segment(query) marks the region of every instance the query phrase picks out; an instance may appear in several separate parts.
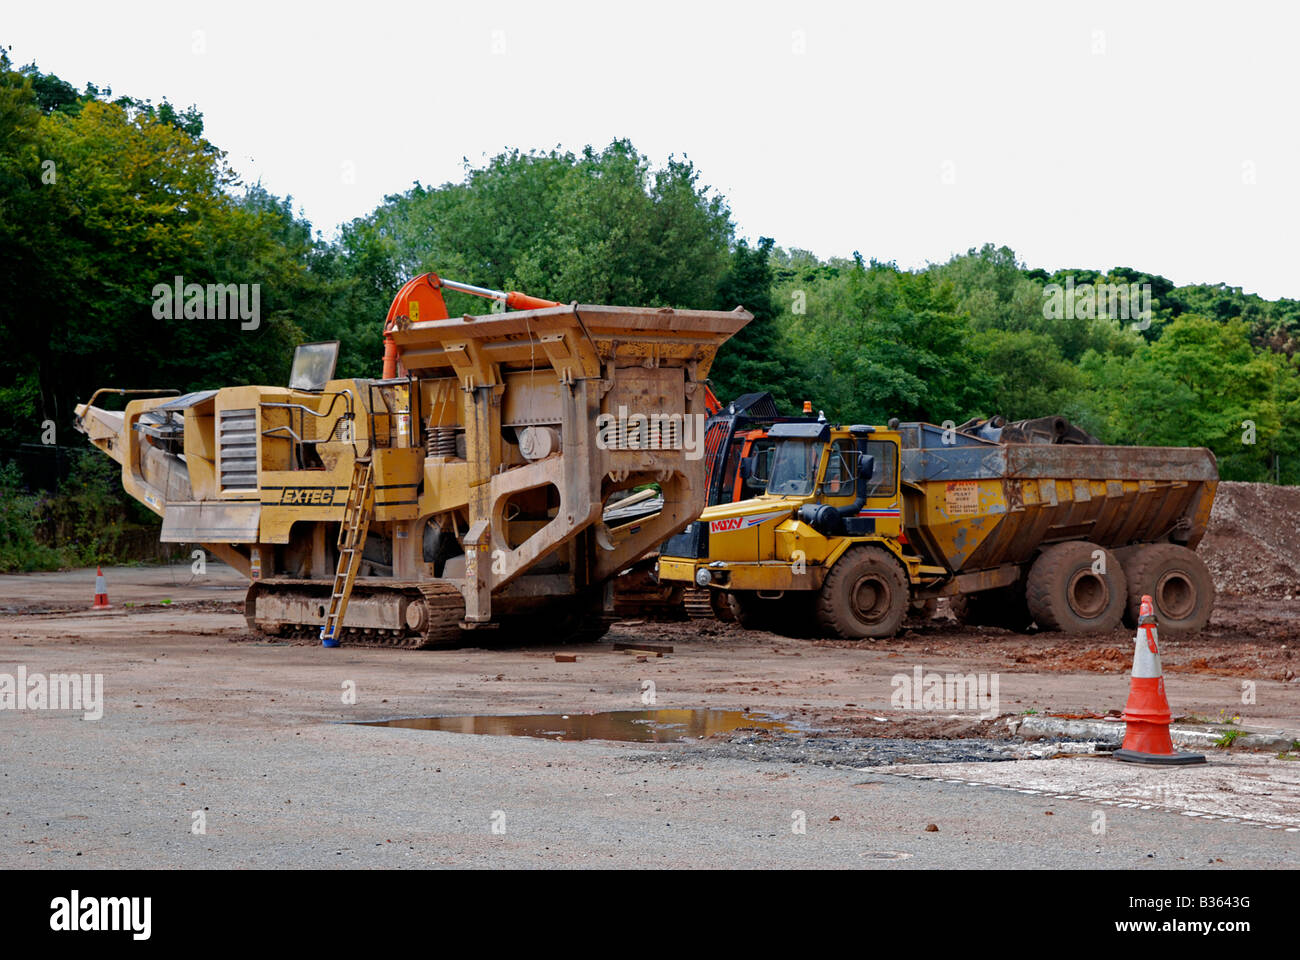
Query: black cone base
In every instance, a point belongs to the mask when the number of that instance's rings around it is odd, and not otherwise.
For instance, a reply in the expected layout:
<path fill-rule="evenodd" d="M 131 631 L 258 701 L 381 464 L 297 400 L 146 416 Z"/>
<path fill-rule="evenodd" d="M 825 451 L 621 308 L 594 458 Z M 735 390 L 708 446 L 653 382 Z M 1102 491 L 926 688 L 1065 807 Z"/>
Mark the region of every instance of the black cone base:
<path fill-rule="evenodd" d="M 1177 753 L 1166 755 L 1148 754 L 1130 750 L 1120 749 L 1111 753 L 1114 759 L 1126 762 L 1160 765 L 1185 765 L 1205 763 L 1207 758 L 1203 755 L 1188 753 Z"/>

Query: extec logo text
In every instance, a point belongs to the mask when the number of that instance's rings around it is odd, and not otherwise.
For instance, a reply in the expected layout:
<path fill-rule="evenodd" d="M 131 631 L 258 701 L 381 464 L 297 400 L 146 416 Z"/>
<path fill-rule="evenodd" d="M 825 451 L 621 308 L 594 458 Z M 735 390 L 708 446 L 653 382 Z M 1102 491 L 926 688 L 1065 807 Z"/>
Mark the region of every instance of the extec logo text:
<path fill-rule="evenodd" d="M 335 490 L 330 487 L 300 487 L 298 488 L 286 488 L 281 491 L 280 504 L 288 505 L 332 506 L 334 502 Z"/>

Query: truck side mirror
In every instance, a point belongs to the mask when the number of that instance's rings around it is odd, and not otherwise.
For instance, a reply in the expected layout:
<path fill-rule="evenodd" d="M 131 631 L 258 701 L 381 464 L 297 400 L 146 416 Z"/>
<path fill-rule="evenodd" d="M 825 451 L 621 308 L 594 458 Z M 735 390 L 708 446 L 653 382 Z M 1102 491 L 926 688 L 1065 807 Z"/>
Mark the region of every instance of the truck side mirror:
<path fill-rule="evenodd" d="M 858 467 L 858 474 L 861 480 L 865 482 L 870 481 L 874 472 L 874 457 L 868 454 L 864 454 L 860 456 Z"/>

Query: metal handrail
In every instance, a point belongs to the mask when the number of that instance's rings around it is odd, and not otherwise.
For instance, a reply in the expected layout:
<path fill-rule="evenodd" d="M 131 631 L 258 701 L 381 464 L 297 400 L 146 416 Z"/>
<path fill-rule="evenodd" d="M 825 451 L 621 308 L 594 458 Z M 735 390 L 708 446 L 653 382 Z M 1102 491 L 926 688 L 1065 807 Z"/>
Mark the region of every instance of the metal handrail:
<path fill-rule="evenodd" d="M 328 416 L 332 413 L 335 403 L 340 396 L 347 396 L 347 416 L 353 416 L 353 397 L 350 389 L 344 388 L 343 390 L 333 393 L 331 403 L 325 412 L 318 412 L 302 404 L 296 403 L 269 401 L 259 401 L 259 406 L 280 408 L 297 409 L 317 417 L 323 418 Z"/>
<path fill-rule="evenodd" d="M 173 388 L 98 388 L 86 403 L 87 407 L 93 406 L 99 395 L 106 393 L 122 396 L 129 394 L 180 395 L 181 391 Z"/>
<path fill-rule="evenodd" d="M 351 389 L 345 388 L 331 394 L 331 402 L 323 413 L 299 403 L 272 401 L 259 401 L 258 408 L 277 408 L 295 410 L 320 418 L 324 418 L 330 416 L 338 399 L 346 396 L 346 412 L 343 417 L 355 422 L 354 399 Z M 299 463 L 303 462 L 301 450 L 305 443 L 292 428 L 286 425 L 281 425 L 261 432 L 263 437 L 280 430 L 287 430 L 297 443 L 298 451 L 297 455 Z M 352 442 L 355 456 L 359 456 L 356 447 L 354 426 L 354 438 Z"/>

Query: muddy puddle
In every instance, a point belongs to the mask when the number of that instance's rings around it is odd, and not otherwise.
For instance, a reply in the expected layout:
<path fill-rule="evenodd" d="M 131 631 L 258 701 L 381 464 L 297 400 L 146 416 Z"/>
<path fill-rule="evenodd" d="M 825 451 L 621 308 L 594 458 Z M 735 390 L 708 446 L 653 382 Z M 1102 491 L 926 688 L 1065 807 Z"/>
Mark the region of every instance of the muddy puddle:
<path fill-rule="evenodd" d="M 521 736 L 565 741 L 600 740 L 631 742 L 673 742 L 698 739 L 740 730 L 761 730 L 782 733 L 804 732 L 800 725 L 769 714 L 757 712 L 697 708 L 538 715 L 494 715 L 403 718 L 362 723 L 357 725 L 399 727 L 457 733 L 504 736 Z"/>

